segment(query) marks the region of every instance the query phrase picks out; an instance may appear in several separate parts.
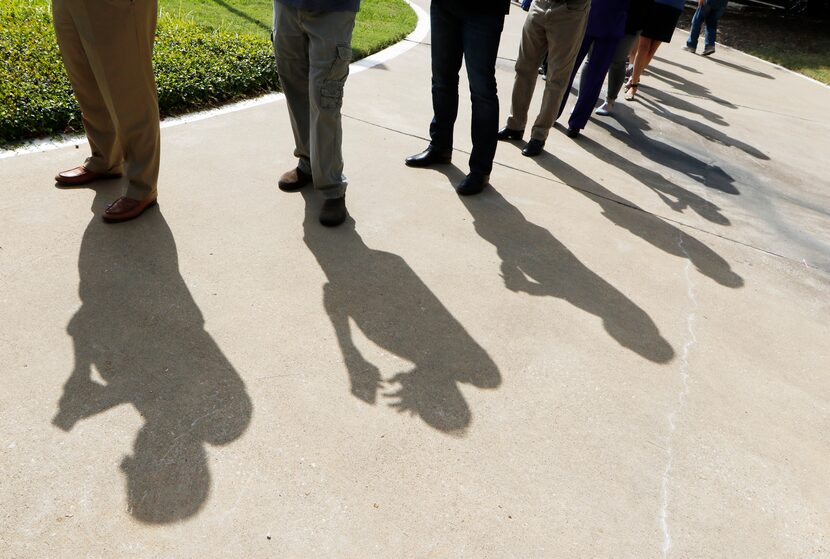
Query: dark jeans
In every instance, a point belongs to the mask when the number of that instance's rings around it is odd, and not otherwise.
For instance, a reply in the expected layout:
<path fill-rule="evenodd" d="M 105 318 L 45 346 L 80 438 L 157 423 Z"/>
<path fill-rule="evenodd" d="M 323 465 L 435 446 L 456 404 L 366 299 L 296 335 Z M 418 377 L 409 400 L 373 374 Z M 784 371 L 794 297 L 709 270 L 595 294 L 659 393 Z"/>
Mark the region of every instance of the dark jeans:
<path fill-rule="evenodd" d="M 496 150 L 499 121 L 499 104 L 495 74 L 495 66 L 500 38 L 504 23 L 504 15 L 468 13 L 468 10 L 433 1 L 431 5 L 432 49 L 432 92 L 434 117 L 430 126 L 431 147 L 439 151 L 451 151 L 453 144 L 453 129 L 457 117 L 459 101 L 459 74 L 463 56 L 470 85 L 472 105 L 472 138 L 473 148 L 469 163 L 471 172 L 489 176 Z"/>

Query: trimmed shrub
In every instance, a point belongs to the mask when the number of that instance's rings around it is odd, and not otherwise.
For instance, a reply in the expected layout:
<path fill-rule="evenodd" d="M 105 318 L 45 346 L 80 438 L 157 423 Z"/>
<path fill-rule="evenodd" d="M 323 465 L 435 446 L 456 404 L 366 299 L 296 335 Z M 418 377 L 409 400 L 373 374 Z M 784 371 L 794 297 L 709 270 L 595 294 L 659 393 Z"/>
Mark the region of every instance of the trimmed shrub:
<path fill-rule="evenodd" d="M 164 15 L 160 18 L 154 57 L 161 113 L 165 116 L 210 106 L 276 89 L 278 81 L 269 38 L 209 29 L 178 17 Z M 29 138 L 59 133 L 82 131 L 81 116 L 59 53 L 48 7 L 29 4 L 15 4 L 0 10 L 0 27 L 3 31 L 0 40 L 0 145 Z"/>

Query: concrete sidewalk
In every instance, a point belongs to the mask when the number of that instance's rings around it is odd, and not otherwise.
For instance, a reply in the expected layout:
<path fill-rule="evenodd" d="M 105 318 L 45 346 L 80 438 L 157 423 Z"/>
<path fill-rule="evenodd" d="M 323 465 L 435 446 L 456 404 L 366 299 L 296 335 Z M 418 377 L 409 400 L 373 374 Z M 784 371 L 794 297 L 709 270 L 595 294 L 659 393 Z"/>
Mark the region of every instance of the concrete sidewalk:
<path fill-rule="evenodd" d="M 683 52 L 681 34 L 662 48 L 637 97 L 613 119 L 594 118 L 576 142 L 554 129 L 542 158 L 524 159 L 517 144 L 500 144 L 489 190 L 477 197 L 460 199 L 450 185 L 466 172 L 470 106 L 461 104 L 454 165 L 438 170 L 407 169 L 402 158 L 423 149 L 430 116 L 429 46 L 425 43 L 348 81 L 344 131 L 351 220 L 337 231 L 317 226 L 315 194 L 281 194 L 275 178 L 294 164 L 287 110 L 276 102 L 164 130 L 160 208 L 131 223 L 108 227 L 98 216 L 121 188 L 113 182 L 92 189 L 58 190 L 50 178 L 84 158 L 85 145 L 0 160 L 5 195 L 0 203 L 0 469 L 0 556 L 13 558 L 140 557 L 748 557 L 822 557 L 830 551 L 830 200 L 827 187 L 830 90 L 725 48 L 708 59 Z M 523 11 L 513 8 L 504 34 L 498 71 L 503 113 L 507 111 Z"/>

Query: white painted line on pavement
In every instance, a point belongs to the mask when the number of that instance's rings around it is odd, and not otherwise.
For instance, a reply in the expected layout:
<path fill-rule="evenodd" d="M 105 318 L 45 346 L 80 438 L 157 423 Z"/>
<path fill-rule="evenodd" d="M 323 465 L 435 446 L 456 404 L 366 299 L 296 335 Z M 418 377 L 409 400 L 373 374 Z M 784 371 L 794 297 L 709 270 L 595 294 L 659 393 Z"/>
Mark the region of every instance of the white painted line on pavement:
<path fill-rule="evenodd" d="M 354 75 L 388 62 L 412 49 L 424 40 L 430 31 L 430 27 L 428 14 L 419 6 L 408 0 L 404 0 L 413 10 L 416 14 L 418 22 L 415 29 L 406 38 L 383 50 L 350 65 L 350 74 Z M 221 107 L 165 119 L 161 124 L 162 129 L 183 125 L 280 101 L 284 99 L 284 93 L 271 93 L 256 98 L 229 104 Z M 72 146 L 78 146 L 87 142 L 85 136 L 62 136 L 56 139 L 39 139 L 30 141 L 17 148 L 9 150 L 0 150 L 0 159 L 9 158 L 28 154 L 45 152 Z"/>

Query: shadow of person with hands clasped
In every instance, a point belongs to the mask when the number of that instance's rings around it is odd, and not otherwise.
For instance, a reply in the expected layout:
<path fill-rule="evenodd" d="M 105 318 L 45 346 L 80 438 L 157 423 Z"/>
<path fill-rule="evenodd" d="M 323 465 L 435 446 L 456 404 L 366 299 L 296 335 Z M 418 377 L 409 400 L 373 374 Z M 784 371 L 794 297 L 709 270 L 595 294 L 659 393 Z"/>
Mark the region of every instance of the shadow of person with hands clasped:
<path fill-rule="evenodd" d="M 546 229 L 528 221 L 521 212 L 492 187 L 475 197 L 460 197 L 473 218 L 475 230 L 482 238 L 495 246 L 502 261 L 501 270 L 505 286 L 510 290 L 535 296 L 559 298 L 601 319 L 608 334 L 622 346 L 653 362 L 666 363 L 675 356 L 672 347 L 662 336 L 652 319 L 638 306 L 584 264 Z"/>
<path fill-rule="evenodd" d="M 442 432 L 461 435 L 471 422 L 472 413 L 457 383 L 467 383 L 481 389 L 493 389 L 501 384 L 501 376 L 496 365 L 484 349 L 476 342 L 400 256 L 368 247 L 355 229 L 355 223 L 351 218 L 335 230 L 320 227 L 318 223 L 319 203 L 314 193 L 307 189 L 302 192 L 305 200 L 304 240 L 326 275 L 328 282 L 323 289 L 324 305 L 332 323 L 350 379 L 352 395 L 374 405 L 379 390 L 387 383 L 393 388 L 383 395 L 391 399 L 390 406 L 418 416 L 430 426 Z M 399 373 L 387 381 L 382 378 L 378 367 L 368 361 L 354 343 L 351 322 L 375 345 L 415 364 L 412 370 Z"/>
<path fill-rule="evenodd" d="M 123 404 L 132 404 L 145 421 L 133 446 L 133 454 L 123 460 L 121 468 L 126 476 L 128 511 L 141 522 L 159 524 L 180 521 L 196 514 L 209 497 L 210 481 L 205 445 L 226 445 L 242 435 L 251 421 L 252 405 L 242 380 L 204 327 L 204 319 L 179 271 L 176 246 L 171 231 L 157 207 L 146 212 L 140 219 L 115 226 L 103 223 L 99 217 L 106 200 L 113 199 L 115 185 L 102 184 L 96 192 L 92 210 L 93 217 L 83 236 L 79 260 L 81 306 L 67 326 L 74 345 L 75 366 L 65 386 L 53 424 L 68 432 L 77 422 Z"/>

